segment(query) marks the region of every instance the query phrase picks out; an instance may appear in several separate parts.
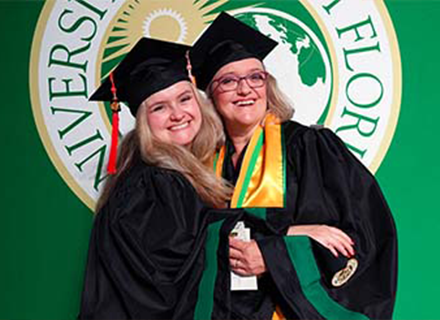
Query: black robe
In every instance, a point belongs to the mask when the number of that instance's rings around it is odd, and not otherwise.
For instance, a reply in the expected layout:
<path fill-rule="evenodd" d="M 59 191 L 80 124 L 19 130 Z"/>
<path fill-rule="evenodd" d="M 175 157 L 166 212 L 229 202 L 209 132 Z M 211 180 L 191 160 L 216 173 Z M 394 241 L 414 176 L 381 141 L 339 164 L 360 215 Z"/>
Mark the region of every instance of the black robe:
<path fill-rule="evenodd" d="M 373 176 L 345 147 L 342 141 L 328 130 L 311 129 L 289 121 L 283 127 L 287 161 L 286 208 L 246 208 L 247 213 L 240 210 L 211 210 L 204 205 L 189 182 L 180 173 L 153 167 L 140 163 L 126 173 L 115 188 L 108 202 L 96 216 L 91 238 L 84 288 L 79 319 L 270 319 L 277 305 L 288 319 L 385 319 L 391 317 L 395 298 L 397 261 L 396 234 L 393 220 L 382 194 Z M 251 228 L 264 257 L 268 270 L 259 280 L 259 291 L 231 292 L 228 235 L 239 219 Z M 333 287 L 330 281 L 335 272 L 345 264 L 345 258 L 335 259 L 328 250 L 306 237 L 284 236 L 291 224 L 318 224 L 336 226 L 354 238 L 359 267 L 353 277 L 342 287 Z"/>
<path fill-rule="evenodd" d="M 108 201 L 96 216 L 91 236 L 86 272 L 79 317 L 81 319 L 193 319 L 198 293 L 198 287 L 205 263 L 204 246 L 208 226 L 220 218 L 233 214 L 226 210 L 222 212 L 207 209 L 190 183 L 180 173 L 150 166 L 140 162 L 123 175 L 112 192 Z"/>
<path fill-rule="evenodd" d="M 288 319 L 388 319 L 392 317 L 396 291 L 397 267 L 397 249 L 395 224 L 386 202 L 374 177 L 348 150 L 340 139 L 328 129 L 312 129 L 292 121 L 282 124 L 286 153 L 286 207 L 249 210 L 262 219 L 250 219 L 245 223 L 252 228 L 252 237 L 256 239 L 265 261 L 268 271 L 260 278 L 258 291 L 229 292 L 228 235 L 233 223 L 225 223 L 221 232 L 218 250 L 218 269 L 213 296 L 214 304 L 206 315 L 215 319 L 270 319 L 277 305 Z M 335 273 L 345 267 L 347 259 L 343 257 L 335 258 L 330 251 L 308 237 L 294 236 L 285 236 L 289 225 L 324 224 L 336 227 L 349 234 L 355 243 L 356 259 L 360 262 L 357 270 L 344 286 L 336 287 L 330 283 Z M 231 181 L 237 180 L 231 161 L 231 148 L 227 148 L 223 169 L 223 176 Z"/>

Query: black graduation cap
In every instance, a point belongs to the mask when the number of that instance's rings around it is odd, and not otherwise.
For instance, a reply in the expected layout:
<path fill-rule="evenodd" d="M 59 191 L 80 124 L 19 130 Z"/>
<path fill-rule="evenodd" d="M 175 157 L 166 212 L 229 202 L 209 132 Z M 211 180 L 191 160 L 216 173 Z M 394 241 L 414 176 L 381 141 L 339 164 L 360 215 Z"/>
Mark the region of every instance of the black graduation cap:
<path fill-rule="evenodd" d="M 201 90 L 205 90 L 215 74 L 223 66 L 231 62 L 242 60 L 248 58 L 256 58 L 262 61 L 275 47 L 278 43 L 249 26 L 222 11 L 218 16 L 194 44 L 190 52 L 191 61 L 195 76 L 197 80 L 197 85 Z"/>
<path fill-rule="evenodd" d="M 108 166 L 108 173 L 113 174 L 117 172 L 116 163 L 119 129 L 119 101 L 127 102 L 132 115 L 135 116 L 140 105 L 143 101 L 153 94 L 166 88 L 180 81 L 186 80 L 190 80 L 187 68 L 186 55 L 190 47 L 180 44 L 173 43 L 147 38 L 141 38 L 115 69 L 104 81 L 100 87 L 96 90 L 90 98 L 93 101 L 111 101 L 112 117 L 112 130 L 110 152 Z"/>
<path fill-rule="evenodd" d="M 147 38 L 141 38 L 126 56 L 119 64 L 112 73 L 113 80 L 116 91 L 117 100 L 127 102 L 131 112 L 135 117 L 138 108 L 143 101 L 151 95 L 176 83 L 183 80 L 189 80 L 185 55 L 191 47 L 185 45 Z M 93 101 L 114 101 L 114 96 L 112 90 L 112 82 L 109 75 L 89 99 Z"/>

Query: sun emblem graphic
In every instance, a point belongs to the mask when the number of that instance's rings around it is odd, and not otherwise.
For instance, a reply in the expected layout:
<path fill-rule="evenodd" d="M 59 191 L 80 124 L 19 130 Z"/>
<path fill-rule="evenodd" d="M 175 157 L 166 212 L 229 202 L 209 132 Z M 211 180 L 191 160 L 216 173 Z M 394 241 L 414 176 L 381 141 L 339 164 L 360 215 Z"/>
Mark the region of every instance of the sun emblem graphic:
<path fill-rule="evenodd" d="M 144 36 L 191 45 L 223 9 L 243 22 L 269 36 L 279 44 L 265 62 L 269 71 L 278 79 L 282 89 L 291 93 L 299 114 L 314 120 L 322 118 L 327 126 L 337 131 L 345 144 L 374 172 L 380 165 L 391 143 L 399 117 L 402 85 L 401 61 L 397 37 L 385 4 L 381 1 L 349 0 L 354 21 L 361 21 L 366 16 L 374 17 L 377 39 L 381 44 L 381 50 L 356 60 L 356 70 L 349 70 L 343 54 L 343 45 L 334 29 L 334 25 L 345 24 L 345 16 L 330 16 L 322 6 L 322 1 L 303 0 L 298 1 L 148 0 L 75 1 L 54 0 L 45 2 L 34 33 L 29 70 L 29 84 L 32 109 L 38 131 L 47 152 L 58 173 L 77 196 L 92 210 L 104 185 L 111 132 L 109 108 L 104 102 L 89 102 L 84 93 L 91 94 L 137 42 Z M 311 105 L 317 105 L 315 97 L 328 97 L 324 79 L 335 79 L 330 89 L 335 98 L 332 111 L 323 117 L 321 111 L 311 114 Z M 362 116 L 366 119 L 380 119 L 371 130 L 352 125 L 354 99 L 365 106 Z M 134 127 L 134 119 L 127 108 L 121 108 L 119 120 L 119 132 L 122 137 Z M 65 55 L 52 53 L 67 50 L 71 47 L 71 65 L 77 64 L 83 70 L 62 64 Z M 84 20 L 84 9 L 100 15 L 100 20 Z M 89 32 L 93 32 L 93 43 L 82 44 Z M 85 82 L 86 92 L 78 91 L 81 77 Z M 370 81 L 376 79 L 376 89 L 372 88 Z M 51 91 L 54 80 L 56 96 Z M 350 82 L 357 87 L 349 91 Z M 372 104 L 362 104 L 370 100 Z"/>
<path fill-rule="evenodd" d="M 191 45 L 208 25 L 214 20 L 221 10 L 221 6 L 225 4 L 227 0 L 151 0 L 127 0 L 118 9 L 110 22 L 106 31 L 103 36 L 97 61 L 97 71 L 95 81 L 97 87 L 108 75 L 142 37 L 147 37 L 167 41 Z M 127 108 L 122 108 L 120 119 L 120 133 L 124 134 L 134 127 L 134 119 L 129 113 Z M 106 103 L 101 103 L 99 108 L 109 131 L 111 126 L 109 121 L 110 111 Z M 245 6 L 240 8 L 252 7 L 256 4 L 249 6 Z"/>
<path fill-rule="evenodd" d="M 182 43 L 185 41 L 187 34 L 187 24 L 184 19 L 182 15 L 178 12 L 174 10 L 168 8 L 166 9 L 162 9 L 156 10 L 149 14 L 144 21 L 143 26 L 144 36 L 149 37 L 153 37 L 154 34 L 159 38 L 165 38 L 168 36 L 176 39 L 176 42 Z M 168 26 L 164 29 L 163 26 Z"/>
<path fill-rule="evenodd" d="M 168 0 L 159 1 L 135 0 L 130 0 L 122 5 L 110 24 L 105 36 L 103 38 L 101 61 L 101 78 L 106 77 L 109 73 L 141 37 L 148 37 L 162 40 L 187 44 L 192 44 L 209 23 L 214 20 L 218 13 L 218 8 L 227 2 L 227 0 L 219 0 L 214 2 L 210 0 L 180 0 L 176 1 Z"/>

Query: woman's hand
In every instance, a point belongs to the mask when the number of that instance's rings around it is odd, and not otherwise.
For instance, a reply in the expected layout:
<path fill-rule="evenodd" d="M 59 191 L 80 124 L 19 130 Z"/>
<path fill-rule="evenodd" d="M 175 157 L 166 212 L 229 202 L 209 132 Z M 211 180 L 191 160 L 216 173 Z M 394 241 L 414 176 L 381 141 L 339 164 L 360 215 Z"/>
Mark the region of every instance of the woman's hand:
<path fill-rule="evenodd" d="M 255 240 L 248 242 L 243 241 L 230 237 L 229 240 L 229 259 L 231 270 L 240 275 L 245 276 L 260 275 L 266 271 L 266 266 L 260 250 Z"/>
<path fill-rule="evenodd" d="M 355 255 L 354 246 L 353 240 L 344 232 L 338 228 L 325 225 L 298 225 L 296 226 L 290 226 L 288 230 L 288 235 L 305 235 L 313 239 L 331 251 L 334 256 L 338 258 L 338 252 L 342 254 L 347 257 L 351 257 Z"/>

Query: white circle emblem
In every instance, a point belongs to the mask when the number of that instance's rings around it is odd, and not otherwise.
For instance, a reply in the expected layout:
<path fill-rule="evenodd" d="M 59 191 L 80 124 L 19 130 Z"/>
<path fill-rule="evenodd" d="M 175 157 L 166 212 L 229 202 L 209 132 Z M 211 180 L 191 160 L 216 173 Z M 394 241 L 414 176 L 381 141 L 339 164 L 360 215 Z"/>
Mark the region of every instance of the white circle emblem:
<path fill-rule="evenodd" d="M 51 160 L 60 174 L 72 190 L 89 208 L 93 209 L 105 179 L 110 139 L 110 121 L 103 103 L 89 102 L 88 98 L 99 85 L 101 81 L 142 36 L 191 44 L 214 18 L 225 1 L 192 0 L 152 1 L 129 0 L 125 1 L 76 0 L 68 1 L 54 0 L 45 3 L 35 32 L 31 55 L 30 74 L 31 101 L 35 119 L 41 138 Z M 271 2 L 250 4 L 239 1 L 229 1 L 230 13 L 276 40 L 280 45 L 264 60 L 268 70 L 275 75 L 282 89 L 294 103 L 296 111 L 294 119 L 306 124 L 322 124 L 333 129 L 343 140 L 351 151 L 373 172 L 377 170 L 390 144 L 397 122 L 400 107 L 401 89 L 401 65 L 397 42 L 390 18 L 382 1 L 334 1 L 291 0 L 292 7 L 302 8 L 301 14 L 296 14 L 286 0 L 286 10 L 272 8 Z M 126 109 L 121 115 L 121 135 L 133 128 L 134 119 Z"/>

